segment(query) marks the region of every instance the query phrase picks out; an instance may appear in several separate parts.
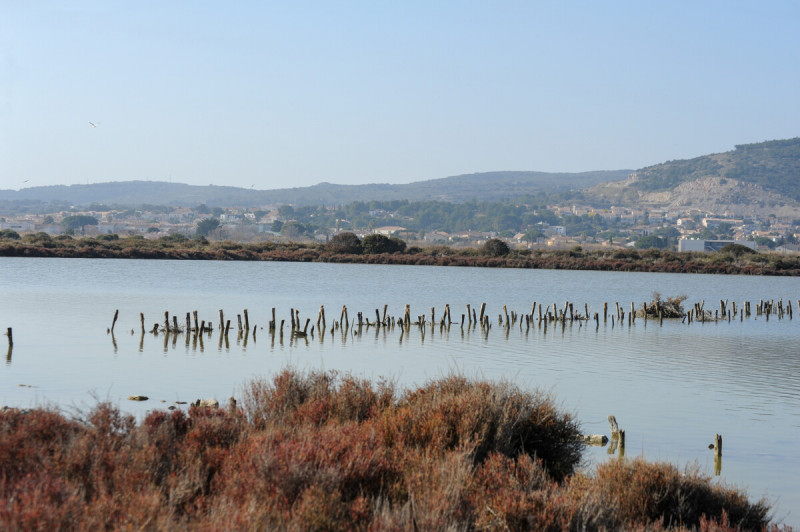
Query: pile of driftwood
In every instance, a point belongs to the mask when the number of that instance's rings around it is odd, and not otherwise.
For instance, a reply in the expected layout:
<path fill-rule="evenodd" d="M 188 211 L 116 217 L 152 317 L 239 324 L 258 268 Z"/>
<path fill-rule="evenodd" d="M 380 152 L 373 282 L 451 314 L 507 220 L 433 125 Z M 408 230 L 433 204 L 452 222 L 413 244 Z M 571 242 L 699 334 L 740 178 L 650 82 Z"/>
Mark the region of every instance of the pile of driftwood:
<path fill-rule="evenodd" d="M 673 297 L 669 297 L 665 300 L 661 300 L 661 296 L 657 291 L 653 295 L 653 300 L 649 303 L 644 303 L 641 309 L 636 312 L 636 316 L 641 318 L 658 319 L 683 318 L 687 314 L 683 307 L 683 303 L 688 297 L 684 295 Z"/>

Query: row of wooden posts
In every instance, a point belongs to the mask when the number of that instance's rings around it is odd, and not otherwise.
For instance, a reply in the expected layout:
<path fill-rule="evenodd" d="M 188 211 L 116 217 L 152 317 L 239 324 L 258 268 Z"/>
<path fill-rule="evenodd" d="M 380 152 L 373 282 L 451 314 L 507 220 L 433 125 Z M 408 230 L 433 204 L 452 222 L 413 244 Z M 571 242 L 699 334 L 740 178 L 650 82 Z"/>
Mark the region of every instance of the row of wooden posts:
<path fill-rule="evenodd" d="M 554 303 L 545 307 L 534 301 L 530 313 L 521 315 L 503 305 L 503 312 L 498 314 L 497 325 L 509 328 L 519 323 L 519 327 L 545 326 L 549 323 L 565 323 L 592 321 L 599 327 L 602 314 L 598 312 L 591 314 L 587 303 L 580 310 L 572 303 L 568 301 L 561 307 Z M 411 326 L 435 327 L 437 323 L 435 306 L 430 308 L 430 322 L 424 313 L 412 320 L 410 305 L 406 304 L 402 315 L 396 317 L 388 315 L 388 305 L 384 305 L 382 310 L 375 308 L 375 320 L 371 321 L 360 311 L 351 322 L 346 305 L 342 307 L 338 321 L 334 321 L 330 329 L 331 334 L 340 329 L 346 331 L 351 327 L 398 327 L 407 332 Z M 751 303 L 747 301 L 740 306 L 727 300 L 720 300 L 720 307 L 712 313 L 705 309 L 705 301 L 693 305 L 682 317 L 682 322 L 730 320 L 737 317 L 741 320 L 752 315 Z M 607 301 L 603 305 L 602 323 L 623 324 L 627 316 L 628 326 L 635 324 L 637 317 L 647 322 L 648 318 L 663 322 L 664 316 L 659 302 L 654 305 L 643 304 L 638 313 L 632 301 L 628 313 L 617 301 L 611 314 Z M 201 333 L 212 333 L 214 326 L 212 321 L 199 320 L 197 310 L 185 315 L 185 325 L 179 325 L 177 316 L 165 311 L 163 324 L 155 323 L 150 331 L 155 334 L 162 332 L 169 334 L 186 332 Z M 467 303 L 465 314 L 461 314 L 459 323 L 452 320 L 450 304 L 445 304 L 443 313 L 438 322 L 440 327 L 447 327 L 456 322 L 462 327 L 489 329 L 491 325 L 485 302 L 480 305 L 479 310 Z M 320 306 L 316 321 L 313 325 L 310 317 L 302 320 L 298 309 L 291 308 L 289 330 L 292 337 L 306 337 L 314 334 L 315 330 L 323 334 L 327 329 L 325 306 Z M 772 316 L 793 318 L 793 306 L 790 300 L 786 304 L 781 300 L 760 300 L 755 307 L 755 316 L 765 316 L 767 320 Z M 248 334 L 251 330 L 248 310 L 244 309 L 242 313 L 237 315 L 237 327 L 239 335 Z M 285 320 L 276 321 L 276 310 L 273 306 L 268 327 L 270 333 L 283 335 Z M 225 319 L 224 311 L 220 308 L 218 327 L 222 334 L 227 336 L 231 327 L 231 319 Z M 109 332 L 113 333 L 119 314 L 117 309 Z M 144 313 L 140 313 L 141 331 L 146 332 Z M 12 332 L 10 327 L 6 333 L 12 346 Z M 251 332 L 255 338 L 257 329 L 254 325 Z"/>

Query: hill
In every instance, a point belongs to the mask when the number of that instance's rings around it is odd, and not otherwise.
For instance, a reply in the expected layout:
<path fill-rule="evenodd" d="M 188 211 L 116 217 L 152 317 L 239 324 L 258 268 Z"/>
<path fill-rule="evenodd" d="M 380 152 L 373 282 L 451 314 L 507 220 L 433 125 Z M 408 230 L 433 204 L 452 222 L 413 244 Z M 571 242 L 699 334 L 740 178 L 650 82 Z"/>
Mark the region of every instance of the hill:
<path fill-rule="evenodd" d="M 621 205 L 658 206 L 670 208 L 693 208 L 716 212 L 734 212 L 742 214 L 790 214 L 800 212 L 800 138 L 735 146 L 732 151 L 684 160 L 671 161 L 637 170 L 624 180 L 598 185 L 587 190 L 584 195 L 587 201 Z"/>
<path fill-rule="evenodd" d="M 608 181 L 622 179 L 630 170 L 576 173 L 551 173 L 524 171 L 513 171 L 478 173 L 397 185 L 389 184 L 339 185 L 323 183 L 308 187 L 261 190 L 223 186 L 197 186 L 165 182 L 139 181 L 116 182 L 82 185 L 33 187 L 20 190 L 0 190 L 0 201 L 66 202 L 73 205 L 87 205 L 93 203 L 134 206 L 143 204 L 192 206 L 205 203 L 211 206 L 236 206 L 249 207 L 272 204 L 317 205 L 347 204 L 354 201 L 427 200 L 433 199 L 451 202 L 461 202 L 477 199 L 488 201 L 498 201 L 530 195 L 549 194 L 585 188 Z"/>

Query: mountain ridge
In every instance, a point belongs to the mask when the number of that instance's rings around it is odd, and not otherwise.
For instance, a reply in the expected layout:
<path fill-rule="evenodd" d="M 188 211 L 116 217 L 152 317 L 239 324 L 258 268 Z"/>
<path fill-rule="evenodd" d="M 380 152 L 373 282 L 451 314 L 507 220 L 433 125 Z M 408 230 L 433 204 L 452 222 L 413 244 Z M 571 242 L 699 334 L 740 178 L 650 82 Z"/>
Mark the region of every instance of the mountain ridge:
<path fill-rule="evenodd" d="M 800 137 L 737 145 L 731 151 L 705 155 L 689 159 L 669 161 L 635 170 L 616 170 L 570 173 L 554 173 L 531 171 L 500 171 L 465 174 L 404 184 L 375 183 L 358 185 L 341 185 L 325 182 L 310 186 L 266 190 L 214 185 L 203 186 L 143 180 L 112 182 L 82 185 L 58 185 L 26 188 L 18 191 L 0 189 L 0 202 L 59 202 L 79 206 L 95 203 L 122 206 L 154 205 L 185 206 L 254 207 L 268 205 L 341 205 L 356 201 L 431 200 L 461 203 L 473 200 L 502 202 L 544 195 L 556 195 L 560 200 L 598 205 L 638 206 L 705 210 L 714 212 L 789 213 L 800 212 Z"/>

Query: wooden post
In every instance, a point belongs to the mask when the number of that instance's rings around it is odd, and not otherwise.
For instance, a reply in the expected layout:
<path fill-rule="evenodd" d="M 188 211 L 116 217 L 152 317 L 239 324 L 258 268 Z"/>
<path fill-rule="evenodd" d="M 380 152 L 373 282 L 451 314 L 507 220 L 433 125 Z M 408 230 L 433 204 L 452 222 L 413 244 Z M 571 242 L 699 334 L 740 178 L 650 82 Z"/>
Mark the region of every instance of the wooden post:
<path fill-rule="evenodd" d="M 276 310 L 273 306 L 271 309 L 271 314 L 272 318 L 270 324 L 270 330 L 274 333 L 277 324 L 276 319 Z"/>
<path fill-rule="evenodd" d="M 614 415 L 609 415 L 608 417 L 608 421 L 610 425 L 610 428 L 612 435 L 619 432 L 619 429 L 618 424 Z"/>
<path fill-rule="evenodd" d="M 173 328 L 175 333 L 179 332 L 179 329 L 177 321 L 177 316 L 175 315 L 173 315 Z"/>
<path fill-rule="evenodd" d="M 431 307 L 430 312 L 431 310 L 431 323 L 434 324 L 435 322 L 435 307 Z"/>
<path fill-rule="evenodd" d="M 447 324 L 450 325 L 452 323 L 451 318 L 450 309 L 449 304 L 445 304 L 445 311 L 447 320 Z"/>
<path fill-rule="evenodd" d="M 716 434 L 715 437 L 714 449 L 716 458 L 717 457 L 721 457 L 722 455 L 722 437 L 720 434 Z"/>
<path fill-rule="evenodd" d="M 620 430 L 618 434 L 619 434 L 619 456 L 620 458 L 624 457 L 625 453 L 625 432 L 624 430 Z"/>
<path fill-rule="evenodd" d="M 114 330 L 115 324 L 118 318 L 118 316 L 119 310 L 117 309 L 114 314 L 112 322 L 111 331 L 113 334 Z"/>
<path fill-rule="evenodd" d="M 245 330 L 249 331 L 249 323 L 248 310 L 246 309 L 243 310 L 244 318 L 244 326 Z"/>
<path fill-rule="evenodd" d="M 205 320 L 202 320 L 200 326 L 200 328 L 198 332 L 201 334 L 205 332 Z"/>
<path fill-rule="evenodd" d="M 237 314 L 237 320 L 238 330 L 239 334 L 241 334 L 243 330 L 242 322 L 242 318 L 241 314 Z"/>
<path fill-rule="evenodd" d="M 170 328 L 169 323 L 169 315 L 168 311 L 165 311 L 164 316 L 165 316 L 164 320 L 164 326 L 165 332 L 169 332 Z"/>
<path fill-rule="evenodd" d="M 472 308 L 472 322 L 476 324 L 477 324 L 478 320 L 477 319 L 477 313 L 475 309 L 476 308 Z"/>
<path fill-rule="evenodd" d="M 9 347 L 12 347 L 13 345 L 13 339 L 12 328 L 8 326 L 6 334 L 8 341 Z"/>
<path fill-rule="evenodd" d="M 193 314 L 194 326 L 195 332 L 201 332 L 199 331 L 198 322 L 198 311 L 196 310 L 194 310 L 192 314 Z"/>
<path fill-rule="evenodd" d="M 630 314 L 629 312 L 630 321 L 633 323 L 635 323 L 635 309 L 634 302 L 631 302 L 630 305 Z"/>
<path fill-rule="evenodd" d="M 481 304 L 479 318 L 481 324 L 485 323 L 484 322 L 484 318 L 485 314 L 486 303 L 484 302 Z"/>
<path fill-rule="evenodd" d="M 505 317 L 505 323 L 506 327 L 509 327 L 510 325 L 509 317 L 506 305 L 503 305 L 503 309 Z"/>
<path fill-rule="evenodd" d="M 381 319 L 381 323 L 384 327 L 388 325 L 387 318 L 387 314 L 388 304 L 384 304 L 383 309 L 382 317 Z"/>
<path fill-rule="evenodd" d="M 225 323 L 223 317 L 223 310 L 219 308 L 220 331 L 224 331 L 225 327 L 224 328 Z"/>
<path fill-rule="evenodd" d="M 188 340 L 188 335 L 191 330 L 191 325 L 190 314 L 188 311 L 186 314 L 186 328 L 187 338 Z"/>
<path fill-rule="evenodd" d="M 604 301 L 603 308 L 604 320 L 603 318 L 604 324 L 607 320 L 608 314 L 608 303 Z"/>
<path fill-rule="evenodd" d="M 144 333 L 145 331 L 144 321 L 145 321 L 143 313 L 140 312 L 140 318 L 141 332 Z"/>
<path fill-rule="evenodd" d="M 470 304 L 466 304 L 466 314 L 468 321 L 468 326 L 471 326 L 472 322 L 471 309 Z M 462 326 L 463 324 L 463 317 L 462 319 Z"/>
<path fill-rule="evenodd" d="M 230 320 L 227 320 L 226 324 L 224 328 L 224 335 L 227 336 L 230 326 Z"/>

